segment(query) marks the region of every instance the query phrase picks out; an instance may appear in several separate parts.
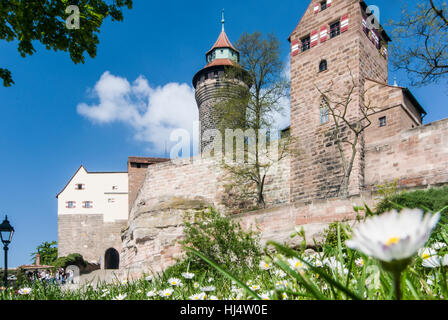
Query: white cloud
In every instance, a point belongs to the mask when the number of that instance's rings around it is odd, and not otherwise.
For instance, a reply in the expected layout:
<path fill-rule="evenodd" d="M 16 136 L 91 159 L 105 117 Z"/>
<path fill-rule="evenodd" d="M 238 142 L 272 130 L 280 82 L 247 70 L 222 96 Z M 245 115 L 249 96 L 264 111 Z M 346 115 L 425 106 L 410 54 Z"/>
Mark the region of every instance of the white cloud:
<path fill-rule="evenodd" d="M 80 103 L 77 107 L 78 113 L 97 124 L 120 122 L 127 124 L 134 129 L 137 140 L 151 143 L 149 147 L 153 152 L 164 153 L 166 143 L 168 153 L 174 142 L 170 142 L 170 135 L 172 131 L 180 128 L 188 131 L 197 142 L 199 132 L 193 132 L 193 123 L 198 120 L 198 109 L 195 101 L 194 90 L 189 84 L 170 83 L 154 88 L 150 86 L 147 80 L 142 76 L 138 77 L 131 85 L 127 79 L 113 75 L 106 71 L 95 85 L 93 92 L 98 99 L 98 104 L 92 104 Z"/>

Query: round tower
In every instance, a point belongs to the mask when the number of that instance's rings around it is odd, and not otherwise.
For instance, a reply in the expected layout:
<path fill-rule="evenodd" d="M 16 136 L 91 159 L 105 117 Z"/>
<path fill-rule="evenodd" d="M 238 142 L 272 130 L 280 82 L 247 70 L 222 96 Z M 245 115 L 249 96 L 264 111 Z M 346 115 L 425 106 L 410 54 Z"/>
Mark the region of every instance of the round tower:
<path fill-rule="evenodd" d="M 248 80 L 243 81 L 239 79 L 232 79 L 224 78 L 225 69 L 230 67 L 241 68 L 239 64 L 240 60 L 240 55 L 238 50 L 232 45 L 227 36 L 224 27 L 224 13 L 223 11 L 222 26 L 222 31 L 213 47 L 206 53 L 206 66 L 195 75 L 193 79 L 193 85 L 195 89 L 195 94 L 196 100 L 199 110 L 200 130 L 201 152 L 205 151 L 208 145 L 212 144 L 213 140 L 205 141 L 203 137 L 206 130 L 216 129 L 215 121 L 216 117 L 214 106 L 232 92 L 237 92 L 231 89 L 237 86 L 243 86 L 249 89 Z M 225 92 L 228 90 L 227 95 Z"/>

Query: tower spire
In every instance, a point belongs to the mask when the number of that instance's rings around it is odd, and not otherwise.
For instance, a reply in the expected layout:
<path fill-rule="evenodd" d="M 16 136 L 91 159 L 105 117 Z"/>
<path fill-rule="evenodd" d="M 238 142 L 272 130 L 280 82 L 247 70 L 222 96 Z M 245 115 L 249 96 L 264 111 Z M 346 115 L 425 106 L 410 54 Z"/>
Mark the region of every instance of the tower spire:
<path fill-rule="evenodd" d="M 225 11 L 223 8 L 222 13 L 222 22 L 221 20 L 222 24 L 222 30 L 224 33 L 225 29 Z"/>

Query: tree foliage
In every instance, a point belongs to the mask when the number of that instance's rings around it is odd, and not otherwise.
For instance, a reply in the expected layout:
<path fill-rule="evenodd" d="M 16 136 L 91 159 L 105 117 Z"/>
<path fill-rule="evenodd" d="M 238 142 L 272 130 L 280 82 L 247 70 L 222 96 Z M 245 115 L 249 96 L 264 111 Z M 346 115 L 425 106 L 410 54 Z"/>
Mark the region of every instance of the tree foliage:
<path fill-rule="evenodd" d="M 57 241 L 47 242 L 45 241 L 36 248 L 36 252 L 31 253 L 32 261 L 35 265 L 36 261 L 36 255 L 40 253 L 40 264 L 43 265 L 51 265 L 56 261 L 58 253 L 57 245 Z"/>
<path fill-rule="evenodd" d="M 0 40 L 17 41 L 20 54 L 23 58 L 36 52 L 33 42 L 38 41 L 49 50 L 69 52 L 71 60 L 76 64 L 85 62 L 85 52 L 93 59 L 97 52 L 97 47 L 99 43 L 98 34 L 104 19 L 110 16 L 113 21 L 123 21 L 122 7 L 132 8 L 132 0 L 40 0 L 36 1 L 24 0 L 0 0 Z M 80 13 L 80 29 L 67 29 L 66 20 L 71 15 L 66 12 L 66 8 L 71 5 L 78 6 Z M 10 70 L 0 68 L 0 77 L 3 81 L 4 86 L 10 86 L 14 84 Z"/>
<path fill-rule="evenodd" d="M 416 6 L 415 10 L 411 12 L 407 4 L 403 9 L 401 21 L 391 23 L 395 28 L 392 34 L 394 40 L 392 44 L 392 49 L 393 65 L 398 69 L 404 70 L 410 76 L 411 84 L 419 86 L 437 82 L 448 76 L 448 6 L 446 1 L 442 0 L 421 0 Z"/>
<path fill-rule="evenodd" d="M 233 93 L 228 95 L 215 106 L 216 116 L 215 122 L 222 135 L 226 137 L 226 130 L 236 130 L 240 129 L 245 132 L 252 131 L 252 140 L 244 139 L 244 161 L 226 162 L 224 166 L 226 170 L 231 176 L 230 188 L 237 187 L 239 196 L 245 199 L 255 199 L 257 206 L 265 207 L 264 190 L 267 175 L 272 167 L 285 157 L 289 150 L 289 139 L 282 139 L 279 144 L 278 152 L 272 154 L 270 147 L 273 139 L 267 138 L 267 133 L 275 123 L 275 118 L 283 113 L 283 103 L 289 95 L 289 83 L 284 74 L 284 64 L 281 59 L 279 42 L 275 36 L 271 34 L 264 38 L 260 31 L 252 34 L 243 33 L 236 46 L 240 53 L 240 68 L 230 67 L 226 69 L 224 77 L 228 82 L 234 79 L 243 79 L 250 84 L 250 90 L 243 86 L 232 89 Z M 225 96 L 227 87 L 218 92 L 220 97 Z"/>

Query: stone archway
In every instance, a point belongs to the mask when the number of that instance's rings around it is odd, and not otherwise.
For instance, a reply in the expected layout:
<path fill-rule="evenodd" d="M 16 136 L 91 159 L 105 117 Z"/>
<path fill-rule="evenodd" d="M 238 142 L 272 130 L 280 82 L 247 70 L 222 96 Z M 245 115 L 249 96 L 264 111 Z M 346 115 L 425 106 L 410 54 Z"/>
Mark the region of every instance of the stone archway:
<path fill-rule="evenodd" d="M 119 269 L 119 254 L 117 250 L 113 248 L 108 248 L 105 253 L 104 264 L 104 269 L 110 269 L 114 270 Z"/>

